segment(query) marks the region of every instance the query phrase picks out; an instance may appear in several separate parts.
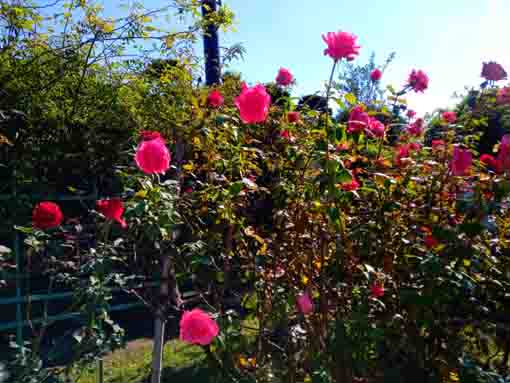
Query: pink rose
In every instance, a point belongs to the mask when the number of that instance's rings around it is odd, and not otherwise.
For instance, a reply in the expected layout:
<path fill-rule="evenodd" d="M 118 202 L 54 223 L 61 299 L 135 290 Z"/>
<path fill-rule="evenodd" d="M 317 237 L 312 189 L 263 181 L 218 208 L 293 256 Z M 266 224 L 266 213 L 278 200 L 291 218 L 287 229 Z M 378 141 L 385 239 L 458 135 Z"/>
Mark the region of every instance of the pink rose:
<path fill-rule="evenodd" d="M 402 160 L 409 157 L 410 153 L 410 148 L 408 144 L 404 144 L 395 148 L 395 153 L 396 151 L 395 162 L 397 166 L 402 166 L 403 164 Z"/>
<path fill-rule="evenodd" d="M 421 146 L 420 144 L 416 142 L 413 142 L 409 144 L 409 149 L 413 151 L 416 151 L 417 152 L 421 150 Z"/>
<path fill-rule="evenodd" d="M 120 224 L 123 229 L 127 227 L 126 221 L 122 217 L 124 210 L 124 206 L 122 201 L 118 198 L 111 198 L 113 199 L 98 200 L 96 203 L 96 207 L 97 211 L 104 215 L 107 219 L 116 221 Z"/>
<path fill-rule="evenodd" d="M 355 106 L 352 110 L 349 116 L 348 126 L 347 133 L 358 133 L 368 128 L 370 122 L 370 118 L 368 114 L 364 112 L 363 107 L 359 106 Z"/>
<path fill-rule="evenodd" d="M 436 240 L 432 235 L 428 235 L 424 240 L 425 246 L 430 249 L 434 248 L 439 245 L 439 241 Z"/>
<path fill-rule="evenodd" d="M 359 53 L 360 46 L 357 43 L 357 37 L 353 34 L 346 32 L 338 31 L 340 32 L 330 32 L 325 35 L 321 35 L 324 41 L 328 47 L 324 50 L 324 54 L 329 56 L 336 61 L 345 58 L 349 61 L 353 60 Z"/>
<path fill-rule="evenodd" d="M 284 131 L 280 132 L 280 137 L 282 137 L 284 139 L 289 140 L 290 138 L 290 134 L 288 130 L 282 130 Z"/>
<path fill-rule="evenodd" d="M 148 141 L 158 139 L 162 139 L 162 137 L 160 133 L 155 131 L 142 131 L 140 134 L 142 140 L 144 141 Z"/>
<path fill-rule="evenodd" d="M 496 101 L 498 105 L 506 104 L 510 104 L 510 87 L 505 87 L 498 90 L 497 95 Z"/>
<path fill-rule="evenodd" d="M 407 129 L 408 134 L 412 136 L 418 137 L 422 135 L 423 133 L 424 126 L 424 122 L 422 118 L 418 118 L 415 122 L 410 125 Z"/>
<path fill-rule="evenodd" d="M 263 122 L 265 121 L 268 115 L 271 102 L 271 98 L 263 85 L 259 84 L 251 88 L 243 84 L 242 91 L 240 95 L 235 100 L 235 104 L 239 110 L 241 119 L 245 124 L 253 124 Z"/>
<path fill-rule="evenodd" d="M 445 142 L 442 140 L 432 140 L 432 149 L 435 150 L 441 149 L 445 146 Z"/>
<path fill-rule="evenodd" d="M 221 92 L 215 89 L 209 93 L 209 94 L 207 98 L 207 103 L 210 107 L 214 108 L 218 108 L 222 106 L 224 103 L 224 98 L 221 93 Z"/>
<path fill-rule="evenodd" d="M 376 68 L 376 69 L 373 70 L 370 75 L 371 80 L 375 82 L 380 80 L 382 77 L 382 71 Z"/>
<path fill-rule="evenodd" d="M 368 129 L 368 134 L 372 135 L 378 138 L 380 138 L 384 137 L 385 133 L 385 127 L 383 123 L 378 120 L 374 118 L 370 118 Z"/>
<path fill-rule="evenodd" d="M 209 345 L 219 333 L 219 328 L 216 322 L 205 312 L 199 309 L 194 309 L 191 311 L 185 311 L 180 322 L 180 340 L 187 343 L 202 345 Z"/>
<path fill-rule="evenodd" d="M 428 88 L 429 79 L 427 75 L 421 70 L 415 70 L 413 69 L 409 77 L 408 81 L 408 85 L 416 92 L 422 92 Z"/>
<path fill-rule="evenodd" d="M 287 118 L 289 123 L 295 123 L 299 121 L 301 116 L 300 117 L 300 113 L 295 111 L 292 111 L 287 113 Z"/>
<path fill-rule="evenodd" d="M 138 167 L 146 174 L 164 174 L 168 169 L 170 165 L 171 156 L 163 138 L 156 132 L 144 132 L 142 136 L 143 140 L 138 146 L 135 156 L 135 161 Z"/>
<path fill-rule="evenodd" d="M 371 295 L 375 298 L 379 298 L 383 296 L 385 292 L 385 290 L 382 284 L 378 282 L 374 282 L 371 287 L 370 289 L 371 291 Z"/>
<path fill-rule="evenodd" d="M 472 155 L 469 150 L 460 148 L 459 146 L 454 146 L 453 158 L 450 164 L 450 170 L 454 176 L 465 176 L 471 166 L 472 162 Z"/>
<path fill-rule="evenodd" d="M 487 80 L 490 81 L 499 81 L 505 79 L 507 76 L 507 74 L 503 67 L 499 64 L 495 62 L 489 62 L 487 63 L 483 63 L 483 66 L 481 76 Z"/>
<path fill-rule="evenodd" d="M 395 159 L 395 163 L 397 166 L 401 166 L 405 164 L 403 160 L 410 157 L 411 153 L 411 151 L 417 151 L 421 150 L 421 145 L 417 143 L 411 143 L 409 144 L 404 144 L 397 147 L 396 146 L 395 153 L 396 151 Z"/>
<path fill-rule="evenodd" d="M 510 170 L 510 135 L 506 134 L 507 135 L 504 135 L 499 146 L 499 152 L 498 150 L 497 160 L 499 163 L 500 171 L 506 171 Z"/>
<path fill-rule="evenodd" d="M 60 226 L 64 218 L 63 214 L 59 206 L 55 202 L 44 201 L 37 204 L 33 210 L 32 215 L 32 221 L 34 228 L 45 230 L 46 229 L 56 228 L 56 227 Z"/>
<path fill-rule="evenodd" d="M 493 165 L 496 160 L 492 155 L 488 154 L 484 154 L 480 156 L 480 162 L 484 164 L 489 166 L 493 166 Z"/>
<path fill-rule="evenodd" d="M 412 110 L 408 110 L 407 112 L 407 116 L 409 119 L 413 119 L 416 115 L 416 112 Z"/>
<path fill-rule="evenodd" d="M 355 191 L 359 188 L 360 185 L 357 180 L 353 177 L 351 181 L 349 182 L 345 182 L 341 184 L 341 189 L 344 191 L 350 192 Z"/>
<path fill-rule="evenodd" d="M 284 68 L 280 68 L 276 78 L 276 83 L 281 86 L 286 86 L 290 85 L 293 81 L 294 79 L 292 74 L 289 70 Z"/>
<path fill-rule="evenodd" d="M 447 111 L 445 112 L 443 112 L 441 116 L 443 120 L 444 121 L 450 124 L 454 124 L 456 122 L 457 116 L 455 112 Z"/>
<path fill-rule="evenodd" d="M 313 312 L 313 303 L 308 293 L 306 292 L 297 297 L 296 300 L 297 307 L 300 312 L 304 314 L 309 314 Z"/>

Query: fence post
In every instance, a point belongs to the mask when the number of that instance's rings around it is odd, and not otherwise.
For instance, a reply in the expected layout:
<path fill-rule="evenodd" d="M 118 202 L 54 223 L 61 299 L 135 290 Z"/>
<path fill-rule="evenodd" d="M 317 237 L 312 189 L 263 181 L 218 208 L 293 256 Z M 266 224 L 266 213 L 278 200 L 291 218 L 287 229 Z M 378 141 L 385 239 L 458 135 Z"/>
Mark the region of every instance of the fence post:
<path fill-rule="evenodd" d="M 99 383 L 103 383 L 104 381 L 104 363 L 102 358 L 98 360 L 97 378 L 97 382 Z"/>
<path fill-rule="evenodd" d="M 24 356 L 24 352 L 23 345 L 24 347 L 23 336 L 23 320 L 22 307 L 23 303 L 22 299 L 22 280 L 21 275 L 23 270 L 22 265 L 23 258 L 22 253 L 22 247 L 19 242 L 20 240 L 19 235 L 17 231 L 15 231 L 14 236 L 14 245 L 16 268 L 16 297 L 17 301 L 16 306 L 16 342 L 21 349 Z"/>

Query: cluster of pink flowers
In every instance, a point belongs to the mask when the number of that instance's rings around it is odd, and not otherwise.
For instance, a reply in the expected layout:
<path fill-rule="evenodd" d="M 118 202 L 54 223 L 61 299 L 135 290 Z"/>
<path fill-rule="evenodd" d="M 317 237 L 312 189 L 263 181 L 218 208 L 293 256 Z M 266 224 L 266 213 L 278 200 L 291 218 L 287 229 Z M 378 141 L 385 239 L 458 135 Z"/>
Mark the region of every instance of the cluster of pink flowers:
<path fill-rule="evenodd" d="M 370 116 L 365 112 L 363 107 L 358 105 L 353 108 L 350 113 L 348 122 L 348 126 L 347 133 L 359 133 L 365 130 L 368 126 L 370 122 Z"/>
<path fill-rule="evenodd" d="M 386 129 L 384 124 L 375 118 L 370 118 L 368 129 L 367 133 L 375 137 L 380 138 L 384 137 L 385 133 L 385 129 Z"/>
<path fill-rule="evenodd" d="M 457 176 L 466 176 L 472 164 L 472 155 L 470 151 L 462 148 L 458 146 L 454 146 L 453 158 L 450 164 L 450 168 L 452 175 Z"/>
<path fill-rule="evenodd" d="M 503 67 L 499 64 L 495 62 L 491 61 L 492 62 L 483 63 L 482 71 L 481 76 L 482 77 L 489 81 L 499 81 L 505 79 L 507 76 L 507 74 Z"/>
<path fill-rule="evenodd" d="M 423 92 L 428 88 L 429 80 L 428 76 L 421 70 L 412 70 L 411 74 L 409 75 L 408 84 L 415 92 Z"/>
<path fill-rule="evenodd" d="M 395 152 L 396 152 L 395 159 L 394 161 L 397 166 L 401 166 L 404 165 L 404 159 L 409 158 L 412 152 L 417 152 L 421 150 L 421 145 L 418 143 L 415 142 L 411 143 L 403 144 L 401 145 L 396 147 Z"/>
<path fill-rule="evenodd" d="M 363 107 L 358 105 L 354 107 L 351 111 L 349 116 L 347 132 L 352 134 L 353 133 L 360 133 L 364 131 L 368 135 L 373 136 L 379 138 L 384 137 L 385 132 L 385 128 L 384 124 L 375 118 L 371 117 L 365 112 Z"/>
<path fill-rule="evenodd" d="M 494 172 L 498 173 L 502 173 L 506 171 L 510 171 L 510 135 L 504 135 L 499 146 L 498 154 L 496 158 L 489 154 L 484 154 L 480 157 L 480 161 L 486 165 L 491 167 Z"/>
<path fill-rule="evenodd" d="M 446 123 L 453 124 L 455 123 L 457 119 L 457 114 L 454 112 L 450 111 L 446 111 L 442 113 L 442 120 L 446 122 Z"/>
<path fill-rule="evenodd" d="M 497 95 L 496 101 L 498 105 L 510 104 L 510 87 L 505 87 L 498 90 Z"/>
<path fill-rule="evenodd" d="M 424 130 L 424 121 L 422 118 L 418 118 L 415 122 L 409 125 L 407 129 L 407 133 L 412 136 L 418 137 L 422 135 Z"/>

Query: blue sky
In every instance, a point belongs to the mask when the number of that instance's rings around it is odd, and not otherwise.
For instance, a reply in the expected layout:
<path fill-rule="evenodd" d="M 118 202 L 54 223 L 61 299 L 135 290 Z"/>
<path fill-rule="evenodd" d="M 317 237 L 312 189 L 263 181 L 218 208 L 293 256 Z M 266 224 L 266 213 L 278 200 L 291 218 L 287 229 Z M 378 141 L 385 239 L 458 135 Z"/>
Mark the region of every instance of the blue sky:
<path fill-rule="evenodd" d="M 411 69 L 423 69 L 430 76 L 430 88 L 423 94 L 408 97 L 411 106 L 421 113 L 452 103 L 451 95 L 456 91 L 462 91 L 466 85 L 479 85 L 482 81 L 480 77 L 482 61 L 497 60 L 510 72 L 510 0 L 275 0 L 222 0 L 235 11 L 237 19 L 236 32 L 222 35 L 222 46 L 241 41 L 247 49 L 246 61 L 237 64 L 232 68 L 241 71 L 248 83 L 273 81 L 279 66 L 290 68 L 298 81 L 294 91 L 299 96 L 322 88 L 330 70 L 331 60 L 323 55 L 324 45 L 320 34 L 330 31 L 345 30 L 356 34 L 362 47 L 358 60 L 364 64 L 373 50 L 381 62 L 391 51 L 397 51 L 396 59 L 383 78 L 384 83 L 399 86 L 404 83 Z"/>

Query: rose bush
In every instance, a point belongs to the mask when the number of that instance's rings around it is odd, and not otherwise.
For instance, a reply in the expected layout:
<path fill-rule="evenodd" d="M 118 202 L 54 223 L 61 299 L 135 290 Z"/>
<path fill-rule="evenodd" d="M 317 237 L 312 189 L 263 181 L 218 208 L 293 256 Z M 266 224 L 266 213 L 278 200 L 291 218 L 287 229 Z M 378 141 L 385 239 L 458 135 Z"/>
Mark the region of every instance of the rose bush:
<path fill-rule="evenodd" d="M 422 138 L 434 125 L 423 119 L 401 118 L 403 97 L 408 91 L 425 92 L 430 81 L 424 71 L 412 71 L 401 91 L 391 91 L 385 107 L 364 106 L 352 93 L 337 92 L 332 83 L 339 60 L 354 60 L 360 51 L 356 36 L 346 32 L 325 33 L 326 55 L 333 59 L 324 101 L 343 105 L 346 121 L 304 108 L 297 114 L 291 97 L 282 93 L 273 101 L 265 85 L 250 86 L 231 75 L 213 90 L 192 86 L 188 71 L 173 67 L 162 71 L 155 80 L 153 71 L 125 81 L 119 96 L 125 119 L 136 122 L 136 131 L 115 170 L 122 183 L 121 195 L 100 201 L 90 216 L 101 217 L 82 231 L 93 231 L 97 240 L 86 252 L 70 239 L 65 245 L 86 261 L 68 277 L 80 287 L 83 311 L 90 316 L 90 328 L 107 317 L 95 313 L 98 302 L 106 313 L 112 287 L 120 287 L 148 306 L 147 320 L 154 320 L 156 333 L 153 360 L 153 383 L 159 380 L 165 323 L 171 320 L 179 324 L 181 341 L 203 346 L 215 382 L 247 382 L 464 381 L 497 382 L 489 376 L 507 374 L 510 349 L 506 324 L 510 288 L 508 138 L 499 139 L 489 148 L 496 156 L 482 158 L 473 129 L 473 113 L 484 115 L 484 109 L 458 110 L 439 119 L 439 128 L 431 144 Z M 41 204 L 34 210 L 34 230 L 24 229 L 33 241 L 50 238 L 63 219 L 55 207 L 41 213 Z M 48 273 L 64 273 L 66 262 L 54 262 Z M 489 88 L 480 92 L 495 105 L 497 91 Z M 278 85 L 288 87 L 293 77 L 283 72 Z M 44 254 L 43 247 L 34 248 L 34 253 Z"/>

